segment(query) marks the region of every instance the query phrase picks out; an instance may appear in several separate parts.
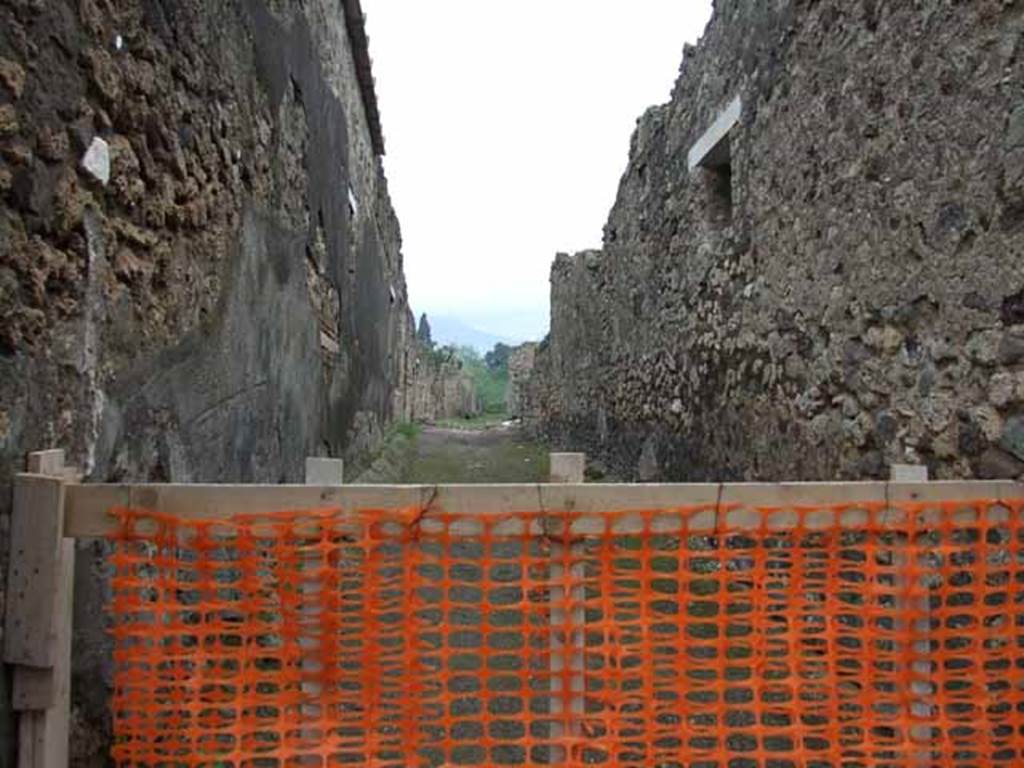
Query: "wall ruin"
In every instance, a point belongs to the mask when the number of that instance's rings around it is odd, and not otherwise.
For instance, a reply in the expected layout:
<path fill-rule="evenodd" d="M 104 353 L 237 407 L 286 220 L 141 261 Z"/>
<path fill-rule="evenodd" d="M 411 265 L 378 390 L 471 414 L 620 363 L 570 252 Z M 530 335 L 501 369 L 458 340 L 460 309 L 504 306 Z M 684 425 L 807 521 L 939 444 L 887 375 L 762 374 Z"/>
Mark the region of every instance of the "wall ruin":
<path fill-rule="evenodd" d="M 893 462 L 926 463 L 934 477 L 1018 477 L 1024 472 L 1024 103 L 1024 7 L 1019 2 L 897 3 L 785 0 L 769 3 L 717 0 L 713 19 L 698 47 L 687 46 L 671 103 L 650 109 L 639 122 L 601 250 L 557 257 L 552 270 L 552 328 L 532 383 L 531 423 L 559 444 L 599 456 L 625 478 L 688 480 L 881 478 Z M 700 140 L 738 97 L 741 108 L 724 144 L 700 146 Z"/>
<path fill-rule="evenodd" d="M 527 342 L 513 349 L 509 356 L 508 363 L 508 386 L 506 396 L 506 413 L 513 418 L 522 418 L 526 412 L 529 403 L 527 391 L 534 367 L 538 345 L 532 342 Z"/>
<path fill-rule="evenodd" d="M 467 419 L 478 415 L 482 409 L 475 382 L 465 370 L 462 363 L 451 350 L 430 348 L 418 342 L 409 352 L 410 360 L 406 368 L 408 381 L 402 388 L 405 400 L 402 420 L 409 423 L 432 423 L 440 420 Z"/>
<path fill-rule="evenodd" d="M 169 0 L 11 0 L 0 7 L 0 520 L 0 557 L 6 557 L 11 475 L 22 468 L 26 451 L 62 446 L 92 481 L 170 481 L 301 482 L 306 455 L 342 456 L 355 472 L 371 458 L 400 401 L 411 321 L 402 269 L 401 238 L 380 161 L 383 148 L 358 1 Z M 79 550 L 74 661 L 74 765 L 105 765 L 109 643 L 101 620 L 106 584 L 100 574 L 103 546 L 98 543 Z M 14 758 L 7 697 L 0 695 L 0 766 Z"/>

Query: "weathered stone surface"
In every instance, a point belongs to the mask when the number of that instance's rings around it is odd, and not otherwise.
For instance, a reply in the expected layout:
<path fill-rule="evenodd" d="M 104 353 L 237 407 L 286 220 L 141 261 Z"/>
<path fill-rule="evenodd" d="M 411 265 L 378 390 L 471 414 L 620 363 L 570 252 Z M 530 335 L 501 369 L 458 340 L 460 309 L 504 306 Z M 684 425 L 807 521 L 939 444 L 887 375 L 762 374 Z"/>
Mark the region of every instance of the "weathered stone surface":
<path fill-rule="evenodd" d="M 6 137 L 15 134 L 19 131 L 19 120 L 16 108 L 13 104 L 0 105 L 0 137 Z"/>
<path fill-rule="evenodd" d="M 83 57 L 87 63 L 90 79 L 90 84 L 106 105 L 113 106 L 118 104 L 122 95 L 121 75 L 110 53 L 97 47 L 84 52 Z"/>
<path fill-rule="evenodd" d="M 1024 208 L 1024 117 L 1013 84 L 1024 80 L 1024 59 L 1019 52 L 1024 18 L 1015 4 L 980 2 L 922 9 L 915 4 L 720 0 L 700 46 L 687 50 L 670 103 L 650 109 L 639 121 L 600 252 L 557 256 L 552 269 L 551 334 L 538 352 L 527 421 L 561 447 L 600 456 L 617 475 L 639 478 L 638 457 L 655 437 L 659 478 L 675 480 L 884 478 L 891 463 L 925 463 L 938 478 L 972 475 L 1024 401 L 1022 325 L 1024 318 Z M 719 167 L 686 167 L 689 150 L 737 95 L 744 108 L 729 136 L 728 174 Z"/>
<path fill-rule="evenodd" d="M 1017 107 L 1011 114 L 1008 121 L 1008 125 L 1006 133 L 1006 146 L 1010 149 L 1024 148 L 1024 105 Z"/>
<path fill-rule="evenodd" d="M 331 0 L 283 4 L 273 0 L 0 3 L 0 574 L 6 574 L 4 529 L 10 505 L 10 476 L 23 466 L 25 452 L 46 447 L 63 447 L 91 481 L 301 482 L 308 454 L 343 457 L 354 474 L 373 457 L 388 423 L 402 416 L 414 352 L 400 237 L 379 155 L 379 127 L 370 124 L 367 76 L 359 76 L 346 9 Z M 101 546 L 81 549 L 76 587 L 73 765 L 106 765 L 109 744 L 104 722 L 109 703 L 109 639 L 100 619 L 105 603 Z M 6 702 L 0 703 L 0 746 L 13 747 Z M 359 211 L 352 216 L 344 190 L 353 189 Z M 0 748 L 0 767 L 10 765 L 8 748 Z M 85 171 L 82 156 L 97 147 Z M 368 69 L 363 47 L 358 68 Z"/>
<path fill-rule="evenodd" d="M 1024 401 L 1024 372 L 1010 371 L 999 371 L 992 376 L 989 387 L 988 396 L 991 403 L 998 408 L 1004 408 Z"/>
<path fill-rule="evenodd" d="M 1024 461 L 1024 417 L 1017 416 L 1007 421 L 1000 442 L 1000 447 L 1012 454 L 1019 459 Z"/>
<path fill-rule="evenodd" d="M 5 58 L 0 58 L 0 81 L 14 100 L 20 99 L 24 89 L 25 79 L 25 71 L 23 67 L 16 62 L 10 60 Z"/>
<path fill-rule="evenodd" d="M 508 364 L 509 381 L 506 397 L 506 410 L 510 417 L 522 417 L 528 407 L 528 398 L 527 387 L 534 368 L 537 344 L 533 343 L 526 343 L 514 349 L 509 355 Z"/>
<path fill-rule="evenodd" d="M 988 449 L 978 463 L 977 476 L 982 479 L 992 479 L 1015 480 L 1024 476 L 1024 462 L 998 448 L 993 447 Z"/>
<path fill-rule="evenodd" d="M 1003 365 L 1009 366 L 1018 363 L 1024 359 L 1024 329 L 1019 326 L 1015 326 L 1007 330 L 1000 341 L 999 354 L 999 362 Z"/>
<path fill-rule="evenodd" d="M 408 369 L 408 380 L 402 388 L 402 400 L 401 411 L 406 422 L 434 422 L 439 420 L 470 418 L 479 414 L 481 409 L 475 383 L 464 370 L 462 364 L 452 351 L 443 349 L 437 350 L 418 339 L 411 353 L 413 357 Z"/>
<path fill-rule="evenodd" d="M 45 127 L 38 131 L 36 138 L 36 147 L 37 155 L 42 159 L 51 163 L 58 163 L 64 161 L 69 154 L 70 144 L 67 134 L 64 130 Z"/>

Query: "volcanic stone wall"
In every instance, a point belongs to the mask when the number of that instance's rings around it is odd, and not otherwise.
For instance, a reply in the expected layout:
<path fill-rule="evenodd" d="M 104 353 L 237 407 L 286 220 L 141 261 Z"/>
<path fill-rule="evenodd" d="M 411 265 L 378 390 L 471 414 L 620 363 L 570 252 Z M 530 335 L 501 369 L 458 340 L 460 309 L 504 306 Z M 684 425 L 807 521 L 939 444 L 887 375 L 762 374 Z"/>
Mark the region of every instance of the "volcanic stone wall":
<path fill-rule="evenodd" d="M 465 370 L 462 363 L 451 350 L 433 349 L 424 344 L 417 342 L 410 352 L 411 359 L 407 365 L 407 383 L 402 390 L 405 398 L 403 420 L 409 423 L 427 423 L 440 420 L 465 419 L 479 415 L 481 408 L 480 401 L 474 380 Z"/>
<path fill-rule="evenodd" d="M 399 229 L 379 160 L 383 147 L 358 0 L 124 0 L 9 0 L 0 5 L 0 525 L 0 559 L 6 558 L 11 479 L 29 450 L 61 446 L 92 481 L 301 481 L 306 455 L 343 456 L 355 473 L 371 456 L 399 405 L 412 323 L 402 269 Z M 73 752 L 75 765 L 105 765 L 109 647 L 101 618 L 106 582 L 99 577 L 101 544 L 81 547 L 76 585 Z M 7 695 L 0 695 L 0 766 L 14 755 Z"/>
<path fill-rule="evenodd" d="M 530 385 L 532 425 L 565 446 L 589 451 L 626 478 L 692 480 L 868 478 L 884 476 L 891 462 L 927 463 L 934 477 L 1020 476 L 1024 465 L 1024 3 L 999 0 L 912 3 L 869 0 L 716 0 L 714 17 L 698 47 L 687 46 L 671 103 L 649 110 L 639 122 L 601 251 L 558 256 L 552 270 L 552 326 Z M 742 106 L 727 143 L 691 170 L 691 149 L 737 97 Z"/>
<path fill-rule="evenodd" d="M 529 406 L 528 389 L 535 364 L 538 343 L 527 342 L 513 349 L 508 358 L 508 385 L 506 397 L 506 411 L 510 417 L 522 417 Z"/>

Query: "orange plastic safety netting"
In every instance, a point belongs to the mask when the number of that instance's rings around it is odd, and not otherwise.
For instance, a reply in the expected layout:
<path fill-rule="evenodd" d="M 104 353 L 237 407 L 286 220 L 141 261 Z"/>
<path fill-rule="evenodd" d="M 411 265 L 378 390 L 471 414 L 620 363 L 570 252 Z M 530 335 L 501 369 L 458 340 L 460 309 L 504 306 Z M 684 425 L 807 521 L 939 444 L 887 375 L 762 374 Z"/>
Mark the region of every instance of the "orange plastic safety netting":
<path fill-rule="evenodd" d="M 139 510 L 122 510 L 113 550 L 113 629 L 115 640 L 114 759 L 120 765 L 299 766 L 583 765 L 708 768 L 855 768 L 862 766 L 1020 766 L 1024 759 L 1024 502 L 982 502 L 756 510 L 733 516 L 705 508 L 583 514 L 551 512 L 459 516 L 417 510 L 285 513 L 215 522 L 183 521 Z"/>

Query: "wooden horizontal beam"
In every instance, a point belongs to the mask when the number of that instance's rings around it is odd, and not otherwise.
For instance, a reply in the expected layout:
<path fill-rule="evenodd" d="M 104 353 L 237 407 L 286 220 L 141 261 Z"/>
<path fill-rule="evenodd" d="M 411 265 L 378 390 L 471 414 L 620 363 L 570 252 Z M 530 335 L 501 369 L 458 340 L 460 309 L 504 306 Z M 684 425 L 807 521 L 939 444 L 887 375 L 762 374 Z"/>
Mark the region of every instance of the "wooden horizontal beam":
<path fill-rule="evenodd" d="M 403 486 L 212 485 L 110 485 L 66 484 L 65 535 L 76 538 L 103 537 L 115 531 L 116 525 L 109 512 L 116 507 L 152 510 L 186 519 L 226 519 L 236 515 L 334 507 L 368 510 L 416 507 L 459 514 L 494 514 L 531 511 L 568 511 L 589 512 L 628 511 L 701 507 L 713 509 L 726 507 L 781 508 L 848 505 L 875 502 L 949 501 L 987 499 L 1024 499 L 1024 485 L 1011 482 L 954 481 L 922 483 L 822 483 L 642 485 L 490 485 Z"/>

